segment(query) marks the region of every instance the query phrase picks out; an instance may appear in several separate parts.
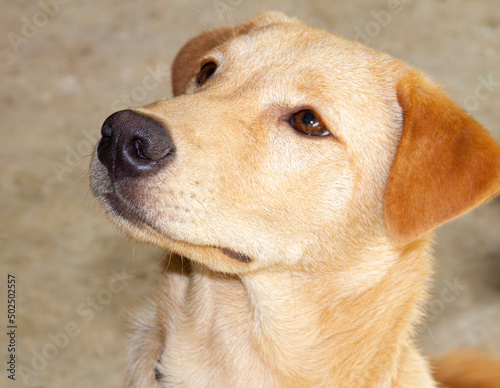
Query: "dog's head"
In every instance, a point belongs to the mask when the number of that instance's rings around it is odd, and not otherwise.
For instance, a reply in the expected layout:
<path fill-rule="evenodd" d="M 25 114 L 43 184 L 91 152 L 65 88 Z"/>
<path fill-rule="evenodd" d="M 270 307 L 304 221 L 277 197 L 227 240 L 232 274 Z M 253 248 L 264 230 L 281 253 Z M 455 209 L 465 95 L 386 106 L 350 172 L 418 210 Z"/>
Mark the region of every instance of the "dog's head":
<path fill-rule="evenodd" d="M 330 265 L 352 252 L 374 244 L 402 245 L 426 235 L 430 230 L 494 196 L 500 190 L 500 149 L 486 131 L 416 70 L 388 56 L 278 14 L 267 14 L 251 22 L 234 28 L 223 28 L 203 33 L 186 44 L 175 58 L 172 74 L 174 98 L 115 113 L 105 121 L 100 142 L 93 159 L 91 182 L 94 192 L 120 227 L 134 238 L 164 246 L 218 271 L 240 272 L 272 265 L 287 266 L 299 263 Z"/>

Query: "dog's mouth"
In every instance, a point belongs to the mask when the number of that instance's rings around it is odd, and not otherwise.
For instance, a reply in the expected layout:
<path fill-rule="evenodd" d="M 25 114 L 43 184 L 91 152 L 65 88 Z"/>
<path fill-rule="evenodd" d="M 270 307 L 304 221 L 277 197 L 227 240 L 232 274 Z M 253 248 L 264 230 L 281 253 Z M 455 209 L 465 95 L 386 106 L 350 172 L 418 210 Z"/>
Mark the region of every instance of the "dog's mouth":
<path fill-rule="evenodd" d="M 135 226 L 139 227 L 145 225 L 147 225 L 154 228 L 154 227 L 141 213 L 134 205 L 123 199 L 116 193 L 112 192 L 103 195 L 106 204 L 109 205 L 114 213 L 125 219 L 131 223 Z"/>
<path fill-rule="evenodd" d="M 163 234 L 165 234 L 161 231 L 143 215 L 139 209 L 124 198 L 123 200 L 119 194 L 112 192 L 103 195 L 106 204 L 111 208 L 113 213 L 126 220 L 136 227 L 141 228 L 148 226 L 158 232 Z M 249 263 L 253 260 L 249 256 L 228 248 L 224 248 L 212 246 L 214 248 L 218 249 L 220 252 L 234 260 L 244 263 Z"/>
<path fill-rule="evenodd" d="M 249 263 L 251 262 L 251 258 L 246 255 L 240 253 L 227 248 L 218 248 L 219 250 L 227 256 L 243 263 Z"/>

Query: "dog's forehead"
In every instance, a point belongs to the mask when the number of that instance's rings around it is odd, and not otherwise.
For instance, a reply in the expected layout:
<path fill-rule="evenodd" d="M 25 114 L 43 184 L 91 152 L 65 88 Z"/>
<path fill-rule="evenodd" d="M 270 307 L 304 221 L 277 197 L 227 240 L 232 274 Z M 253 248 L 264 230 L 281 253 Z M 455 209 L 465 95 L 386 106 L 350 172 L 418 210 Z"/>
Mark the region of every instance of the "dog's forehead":
<path fill-rule="evenodd" d="M 235 86 L 251 86 L 262 92 L 287 96 L 291 98 L 294 93 L 299 94 L 303 91 L 308 95 L 312 90 L 315 97 L 321 98 L 327 95 L 329 99 L 338 94 L 338 98 L 349 99 L 353 94 L 376 95 L 372 89 L 390 89 L 391 68 L 396 61 L 388 55 L 372 50 L 357 42 L 351 41 L 323 30 L 310 27 L 299 22 L 293 22 L 274 24 L 254 28 L 241 35 L 229 40 L 209 54 L 220 61 L 221 69 L 227 76 L 224 81 Z"/>
<path fill-rule="evenodd" d="M 376 67 L 380 58 L 389 58 L 385 54 L 374 51 L 361 44 L 330 33 L 326 31 L 308 26 L 299 22 L 291 22 L 268 25 L 252 29 L 228 41 L 221 49 L 226 59 L 243 67 L 251 68 L 252 64 L 261 68 L 287 69 L 306 68 L 312 71 L 316 69 L 321 72 L 325 69 L 338 69 L 338 72 L 351 71 Z"/>

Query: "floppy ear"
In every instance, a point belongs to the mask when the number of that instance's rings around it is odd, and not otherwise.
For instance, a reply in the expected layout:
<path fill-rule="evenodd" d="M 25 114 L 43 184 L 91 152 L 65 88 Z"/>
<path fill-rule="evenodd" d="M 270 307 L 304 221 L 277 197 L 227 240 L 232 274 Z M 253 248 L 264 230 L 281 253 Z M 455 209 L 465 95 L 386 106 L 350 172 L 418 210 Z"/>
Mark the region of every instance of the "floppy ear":
<path fill-rule="evenodd" d="M 206 53 L 217 46 L 222 44 L 231 39 L 246 33 L 256 27 L 260 27 L 276 23 L 285 22 L 292 20 L 282 14 L 273 12 L 268 12 L 250 22 L 233 27 L 223 27 L 208 31 L 203 32 L 186 43 L 181 49 L 174 60 L 172 67 L 172 75 L 173 95 L 177 96 L 185 92 L 185 89 L 189 80 L 198 73 L 200 65 L 199 60 Z"/>
<path fill-rule="evenodd" d="M 467 114 L 464 110 L 454 103 L 436 86 L 427 81 L 420 73 L 412 68 L 400 81 L 397 86 L 397 97 L 403 111 L 403 130 L 394 161 L 389 174 L 384 201 L 385 223 L 392 238 L 401 243 L 410 242 L 443 223 L 460 215 L 495 196 L 500 190 L 500 148 L 484 128 Z"/>

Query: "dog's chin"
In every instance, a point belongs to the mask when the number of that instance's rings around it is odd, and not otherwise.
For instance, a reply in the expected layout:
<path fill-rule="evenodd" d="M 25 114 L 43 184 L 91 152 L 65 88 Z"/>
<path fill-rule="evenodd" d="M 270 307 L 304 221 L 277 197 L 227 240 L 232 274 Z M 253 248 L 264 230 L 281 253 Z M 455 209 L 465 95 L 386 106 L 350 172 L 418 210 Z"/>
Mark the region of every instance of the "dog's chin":
<path fill-rule="evenodd" d="M 139 208 L 116 193 L 110 192 L 101 196 L 101 199 L 116 226 L 131 238 L 146 243 L 157 245 L 181 255 L 186 258 L 206 265 L 215 270 L 221 270 L 226 272 L 231 269 L 227 264 L 234 264 L 238 267 L 242 265 L 251 263 L 253 260 L 248 255 L 229 248 L 209 245 L 199 245 L 175 239 L 169 236 L 156 225 L 147 216 L 143 214 Z"/>

